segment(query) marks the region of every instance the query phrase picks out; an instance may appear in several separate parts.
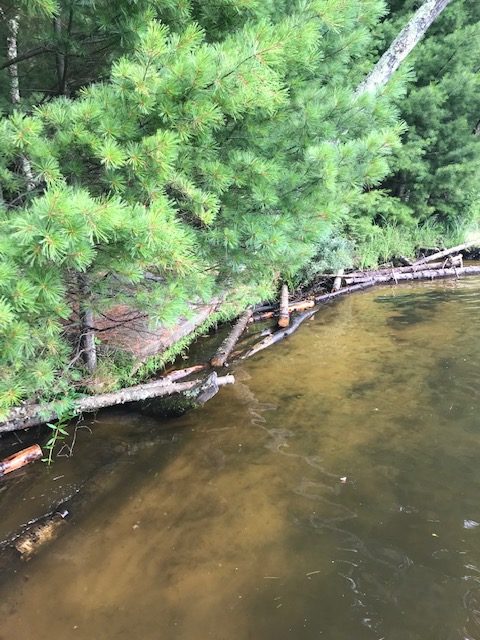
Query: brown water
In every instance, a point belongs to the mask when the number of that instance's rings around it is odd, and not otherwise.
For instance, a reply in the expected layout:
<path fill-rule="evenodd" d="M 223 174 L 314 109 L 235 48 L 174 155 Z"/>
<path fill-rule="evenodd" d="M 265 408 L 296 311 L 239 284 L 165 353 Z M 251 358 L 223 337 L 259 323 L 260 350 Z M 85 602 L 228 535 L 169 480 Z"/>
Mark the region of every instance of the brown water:
<path fill-rule="evenodd" d="M 59 539 L 26 564 L 18 559 L 5 565 L 0 586 L 0 640 L 124 639 L 159 640 L 312 640 L 480 640 L 480 520 L 480 323 L 480 279 L 377 290 L 344 299 L 326 308 L 287 341 L 236 367 L 237 384 L 224 390 L 201 410 L 168 423 L 119 412 L 103 414 L 89 432 L 79 431 L 75 457 L 48 470 L 37 464 L 0 495 L 0 508 L 6 516 L 5 529 L 56 486 L 64 492 L 76 487 L 95 446 L 120 454 L 119 462 L 97 474 L 89 500 L 75 513 Z"/>

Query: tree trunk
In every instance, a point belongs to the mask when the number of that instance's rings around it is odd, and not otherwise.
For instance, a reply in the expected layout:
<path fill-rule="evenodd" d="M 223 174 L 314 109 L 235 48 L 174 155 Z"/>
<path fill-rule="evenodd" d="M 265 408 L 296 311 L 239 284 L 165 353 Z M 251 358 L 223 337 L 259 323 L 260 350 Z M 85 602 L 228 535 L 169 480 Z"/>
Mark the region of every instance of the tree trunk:
<path fill-rule="evenodd" d="M 17 14 L 12 18 L 7 20 L 7 61 L 17 60 L 18 55 L 18 44 L 19 16 Z M 8 70 L 10 77 L 10 96 L 12 105 L 15 107 L 19 105 L 21 100 L 19 82 L 18 67 L 17 63 L 9 65 Z M 22 170 L 27 182 L 27 190 L 29 191 L 33 189 L 35 185 L 31 164 L 29 160 L 26 156 L 22 155 L 21 158 Z M 4 15 L 3 10 L 1 15 Z"/>
<path fill-rule="evenodd" d="M 374 92 L 384 86 L 403 61 L 423 37 L 428 29 L 449 4 L 453 0 L 426 0 L 395 39 L 363 82 L 357 87 L 356 94 L 360 95 L 366 92 Z"/>
<path fill-rule="evenodd" d="M 205 379 L 196 379 L 191 381 L 181 382 L 175 382 L 160 380 L 123 389 L 119 391 L 81 398 L 75 401 L 73 411 L 75 415 L 97 411 L 101 409 L 122 404 L 137 402 L 149 399 L 190 392 L 196 396 L 196 391 L 204 393 Z M 9 432 L 32 427 L 56 420 L 58 416 L 56 412 L 54 403 L 40 405 L 29 405 L 12 410 L 9 416 L 5 422 L 0 423 L 0 433 Z M 218 377 L 213 373 L 209 378 L 214 381 L 217 388 L 235 382 L 234 376 L 230 375 Z"/>
<path fill-rule="evenodd" d="M 86 275 L 78 275 L 79 308 L 80 320 L 80 347 L 83 352 L 83 359 L 87 369 L 90 374 L 94 373 L 97 367 L 97 353 L 96 349 L 93 312 L 89 305 L 90 294 Z"/>
<path fill-rule="evenodd" d="M 252 309 L 248 309 L 240 318 L 235 325 L 233 329 L 221 345 L 212 359 L 211 362 L 212 367 L 220 367 L 224 366 L 229 356 L 238 340 L 245 329 L 251 318 L 253 313 Z"/>
<path fill-rule="evenodd" d="M 56 51 L 55 55 L 56 59 L 57 83 L 58 87 L 58 92 L 61 96 L 65 94 L 66 82 L 66 65 L 65 54 L 60 50 L 62 37 L 62 22 L 61 17 L 58 15 L 53 18 L 53 25 L 56 41 Z"/>

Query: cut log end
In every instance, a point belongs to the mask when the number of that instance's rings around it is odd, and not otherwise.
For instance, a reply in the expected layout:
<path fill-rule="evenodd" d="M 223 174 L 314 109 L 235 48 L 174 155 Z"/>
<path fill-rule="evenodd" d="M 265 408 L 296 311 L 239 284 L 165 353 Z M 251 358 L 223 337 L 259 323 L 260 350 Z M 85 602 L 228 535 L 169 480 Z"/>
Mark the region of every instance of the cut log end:
<path fill-rule="evenodd" d="M 37 444 L 35 444 L 6 458 L 0 462 L 0 477 L 19 469 L 34 461 L 41 459 L 43 455 L 41 447 Z"/>

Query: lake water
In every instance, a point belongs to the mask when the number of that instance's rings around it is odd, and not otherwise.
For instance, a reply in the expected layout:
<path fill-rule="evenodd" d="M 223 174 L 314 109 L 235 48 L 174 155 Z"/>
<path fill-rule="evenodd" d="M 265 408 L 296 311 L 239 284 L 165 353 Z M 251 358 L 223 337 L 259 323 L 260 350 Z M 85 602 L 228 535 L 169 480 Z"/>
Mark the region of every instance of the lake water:
<path fill-rule="evenodd" d="M 81 477 L 91 474 L 88 497 L 78 506 L 56 540 L 28 562 L 8 556 L 3 565 L 0 582 L 0 640 L 111 640 L 115 639 L 164 640 L 480 640 L 480 279 L 369 290 L 325 307 L 288 340 L 235 367 L 236 385 L 224 389 L 204 408 L 168 422 L 119 411 L 106 412 L 78 432 L 74 458 L 59 460 L 51 470 L 38 463 L 0 485 L 0 534 L 5 535 L 32 514 L 40 513 L 53 492 L 68 494 L 78 489 Z"/>

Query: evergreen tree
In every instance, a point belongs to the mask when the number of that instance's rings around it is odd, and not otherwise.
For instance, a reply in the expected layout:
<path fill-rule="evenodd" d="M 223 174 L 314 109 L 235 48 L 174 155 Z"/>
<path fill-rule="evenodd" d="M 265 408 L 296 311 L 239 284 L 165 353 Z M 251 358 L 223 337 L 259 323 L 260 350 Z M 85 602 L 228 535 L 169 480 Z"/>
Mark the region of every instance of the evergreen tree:
<path fill-rule="evenodd" d="M 398 103 L 402 117 L 409 126 L 402 143 L 394 155 L 392 165 L 393 173 L 381 184 L 381 191 L 371 192 L 363 211 L 380 224 L 388 223 L 402 225 L 406 228 L 436 222 L 443 234 L 454 228 L 467 226 L 480 215 L 480 191 L 478 181 L 480 173 L 480 130 L 479 126 L 480 80 L 478 72 L 480 60 L 480 3 L 464 0 L 456 0 L 430 30 L 425 39 L 412 54 L 413 81 L 409 85 L 407 98 Z M 405 1 L 389 0 L 390 14 L 381 31 L 381 49 L 386 45 L 418 4 L 412 0 Z"/>
<path fill-rule="evenodd" d="M 130 53 L 115 60 L 109 81 L 87 84 L 72 97 L 62 96 L 3 118 L 0 124 L 0 183 L 3 194 L 0 247 L 6 272 L 1 281 L 0 327 L 2 343 L 3 411 L 24 397 L 52 395 L 60 375 L 65 384 L 75 384 L 82 350 L 88 370 L 94 368 L 94 317 L 121 300 L 155 321 L 171 322 L 187 310 L 188 303 L 210 298 L 217 291 L 232 301 L 256 301 L 266 284 L 295 273 L 313 257 L 320 241 L 351 216 L 363 198 L 362 187 L 375 187 L 388 173 L 388 157 L 396 147 L 402 130 L 390 101 L 401 89 L 394 81 L 378 96 L 354 94 L 367 69 L 373 31 L 385 7 L 379 0 L 350 3 L 337 0 L 268 1 L 220 0 L 216 2 L 152 3 L 148 8 L 153 17 L 130 46 Z M 32 175 L 24 170 L 28 161 Z"/>

